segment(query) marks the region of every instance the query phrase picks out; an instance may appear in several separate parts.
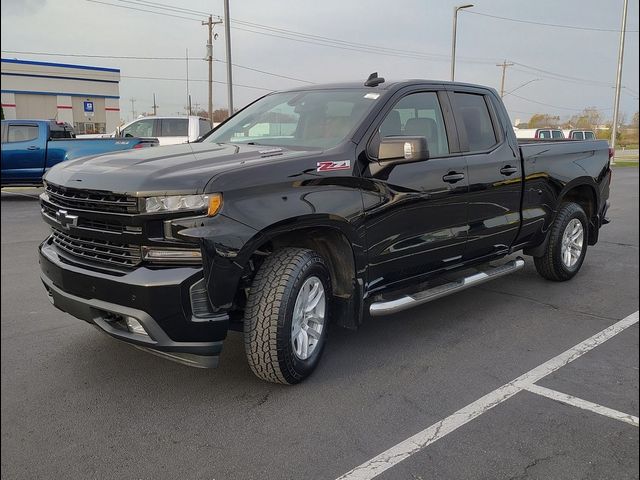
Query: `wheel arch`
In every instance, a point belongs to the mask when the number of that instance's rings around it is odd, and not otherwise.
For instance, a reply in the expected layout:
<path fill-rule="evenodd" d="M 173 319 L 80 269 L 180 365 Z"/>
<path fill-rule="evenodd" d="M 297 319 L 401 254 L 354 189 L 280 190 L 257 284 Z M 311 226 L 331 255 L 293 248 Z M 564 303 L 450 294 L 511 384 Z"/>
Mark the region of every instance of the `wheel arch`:
<path fill-rule="evenodd" d="M 597 217 L 599 209 L 599 201 L 598 190 L 592 179 L 578 179 L 567 184 L 560 194 L 556 210 L 556 214 L 561 204 L 569 202 L 573 202 L 581 206 L 587 216 L 589 222 L 588 229 L 588 241 L 589 245 L 593 245 L 597 242 L 598 236 L 598 224 Z"/>
<path fill-rule="evenodd" d="M 354 329 L 359 325 L 361 317 L 361 303 L 363 283 L 361 275 L 365 265 L 363 243 L 349 222 L 338 217 L 325 215 L 291 219 L 277 223 L 257 233 L 245 246 L 238 256 L 244 260 L 243 270 L 250 275 L 249 269 L 257 269 L 266 256 L 279 249 L 287 247 L 307 248 L 315 251 L 327 260 L 336 307 L 336 321 L 339 325 Z"/>

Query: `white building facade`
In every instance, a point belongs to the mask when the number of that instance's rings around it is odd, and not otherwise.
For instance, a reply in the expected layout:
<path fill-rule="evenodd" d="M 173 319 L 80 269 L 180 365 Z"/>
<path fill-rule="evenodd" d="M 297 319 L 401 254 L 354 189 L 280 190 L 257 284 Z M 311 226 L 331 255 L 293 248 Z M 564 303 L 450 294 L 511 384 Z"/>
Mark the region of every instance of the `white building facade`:
<path fill-rule="evenodd" d="M 53 119 L 70 123 L 78 134 L 89 133 L 106 133 L 114 131 L 120 123 L 119 87 L 120 69 L 101 67 L 2 58 L 1 63 L 1 102 L 5 119 Z"/>

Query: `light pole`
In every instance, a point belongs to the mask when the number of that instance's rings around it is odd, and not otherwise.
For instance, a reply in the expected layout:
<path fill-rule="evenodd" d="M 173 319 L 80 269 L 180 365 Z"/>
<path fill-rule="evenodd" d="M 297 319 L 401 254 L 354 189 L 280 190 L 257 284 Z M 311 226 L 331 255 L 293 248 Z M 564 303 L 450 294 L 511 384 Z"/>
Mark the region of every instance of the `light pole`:
<path fill-rule="evenodd" d="M 614 104 L 613 118 L 612 131 L 610 145 L 614 152 L 614 157 L 611 162 L 615 164 L 615 155 L 616 139 L 618 127 L 619 109 L 621 87 L 623 63 L 624 49 L 626 26 L 628 4 L 628 0 L 624 0 L 622 16 L 622 21 L 619 44 L 617 69 L 616 76 L 616 86 Z"/>
<path fill-rule="evenodd" d="M 451 65 L 451 81 L 455 81 L 455 67 L 456 45 L 456 41 L 457 21 L 458 11 L 463 9 L 470 8 L 474 6 L 473 4 L 467 4 L 463 5 L 454 7 L 453 24 L 452 42 Z"/>

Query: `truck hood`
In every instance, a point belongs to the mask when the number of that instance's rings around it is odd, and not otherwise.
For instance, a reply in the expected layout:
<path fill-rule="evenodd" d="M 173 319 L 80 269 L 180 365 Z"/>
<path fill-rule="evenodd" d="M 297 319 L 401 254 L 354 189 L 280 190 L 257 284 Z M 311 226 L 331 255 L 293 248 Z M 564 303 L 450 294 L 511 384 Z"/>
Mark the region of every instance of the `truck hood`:
<path fill-rule="evenodd" d="M 49 170 L 44 178 L 47 182 L 72 188 L 100 190 L 132 195 L 140 194 L 187 193 L 202 193 L 208 182 L 215 176 L 221 173 L 260 162 L 270 162 L 309 155 L 309 151 L 288 150 L 280 147 L 207 143 L 195 143 L 170 146 L 145 148 L 77 159 L 60 163 Z"/>

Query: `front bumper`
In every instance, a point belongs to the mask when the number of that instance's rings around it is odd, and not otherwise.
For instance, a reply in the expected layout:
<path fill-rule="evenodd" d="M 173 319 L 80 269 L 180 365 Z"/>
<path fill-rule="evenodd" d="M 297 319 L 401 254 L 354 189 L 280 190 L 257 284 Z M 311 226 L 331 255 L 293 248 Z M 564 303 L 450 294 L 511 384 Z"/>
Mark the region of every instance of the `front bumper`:
<path fill-rule="evenodd" d="M 221 313 L 205 317 L 193 315 L 190 308 L 189 289 L 192 285 L 202 279 L 202 269 L 191 267 L 168 268 L 153 270 L 144 266 L 118 276 L 87 269 L 71 261 L 47 239 L 39 248 L 42 281 L 54 306 L 78 318 L 94 325 L 104 332 L 115 338 L 175 361 L 193 366 L 207 368 L 216 366 L 228 328 L 229 318 L 227 314 Z M 121 326 L 125 317 L 132 317 L 144 327 L 148 335 L 133 333 Z"/>

